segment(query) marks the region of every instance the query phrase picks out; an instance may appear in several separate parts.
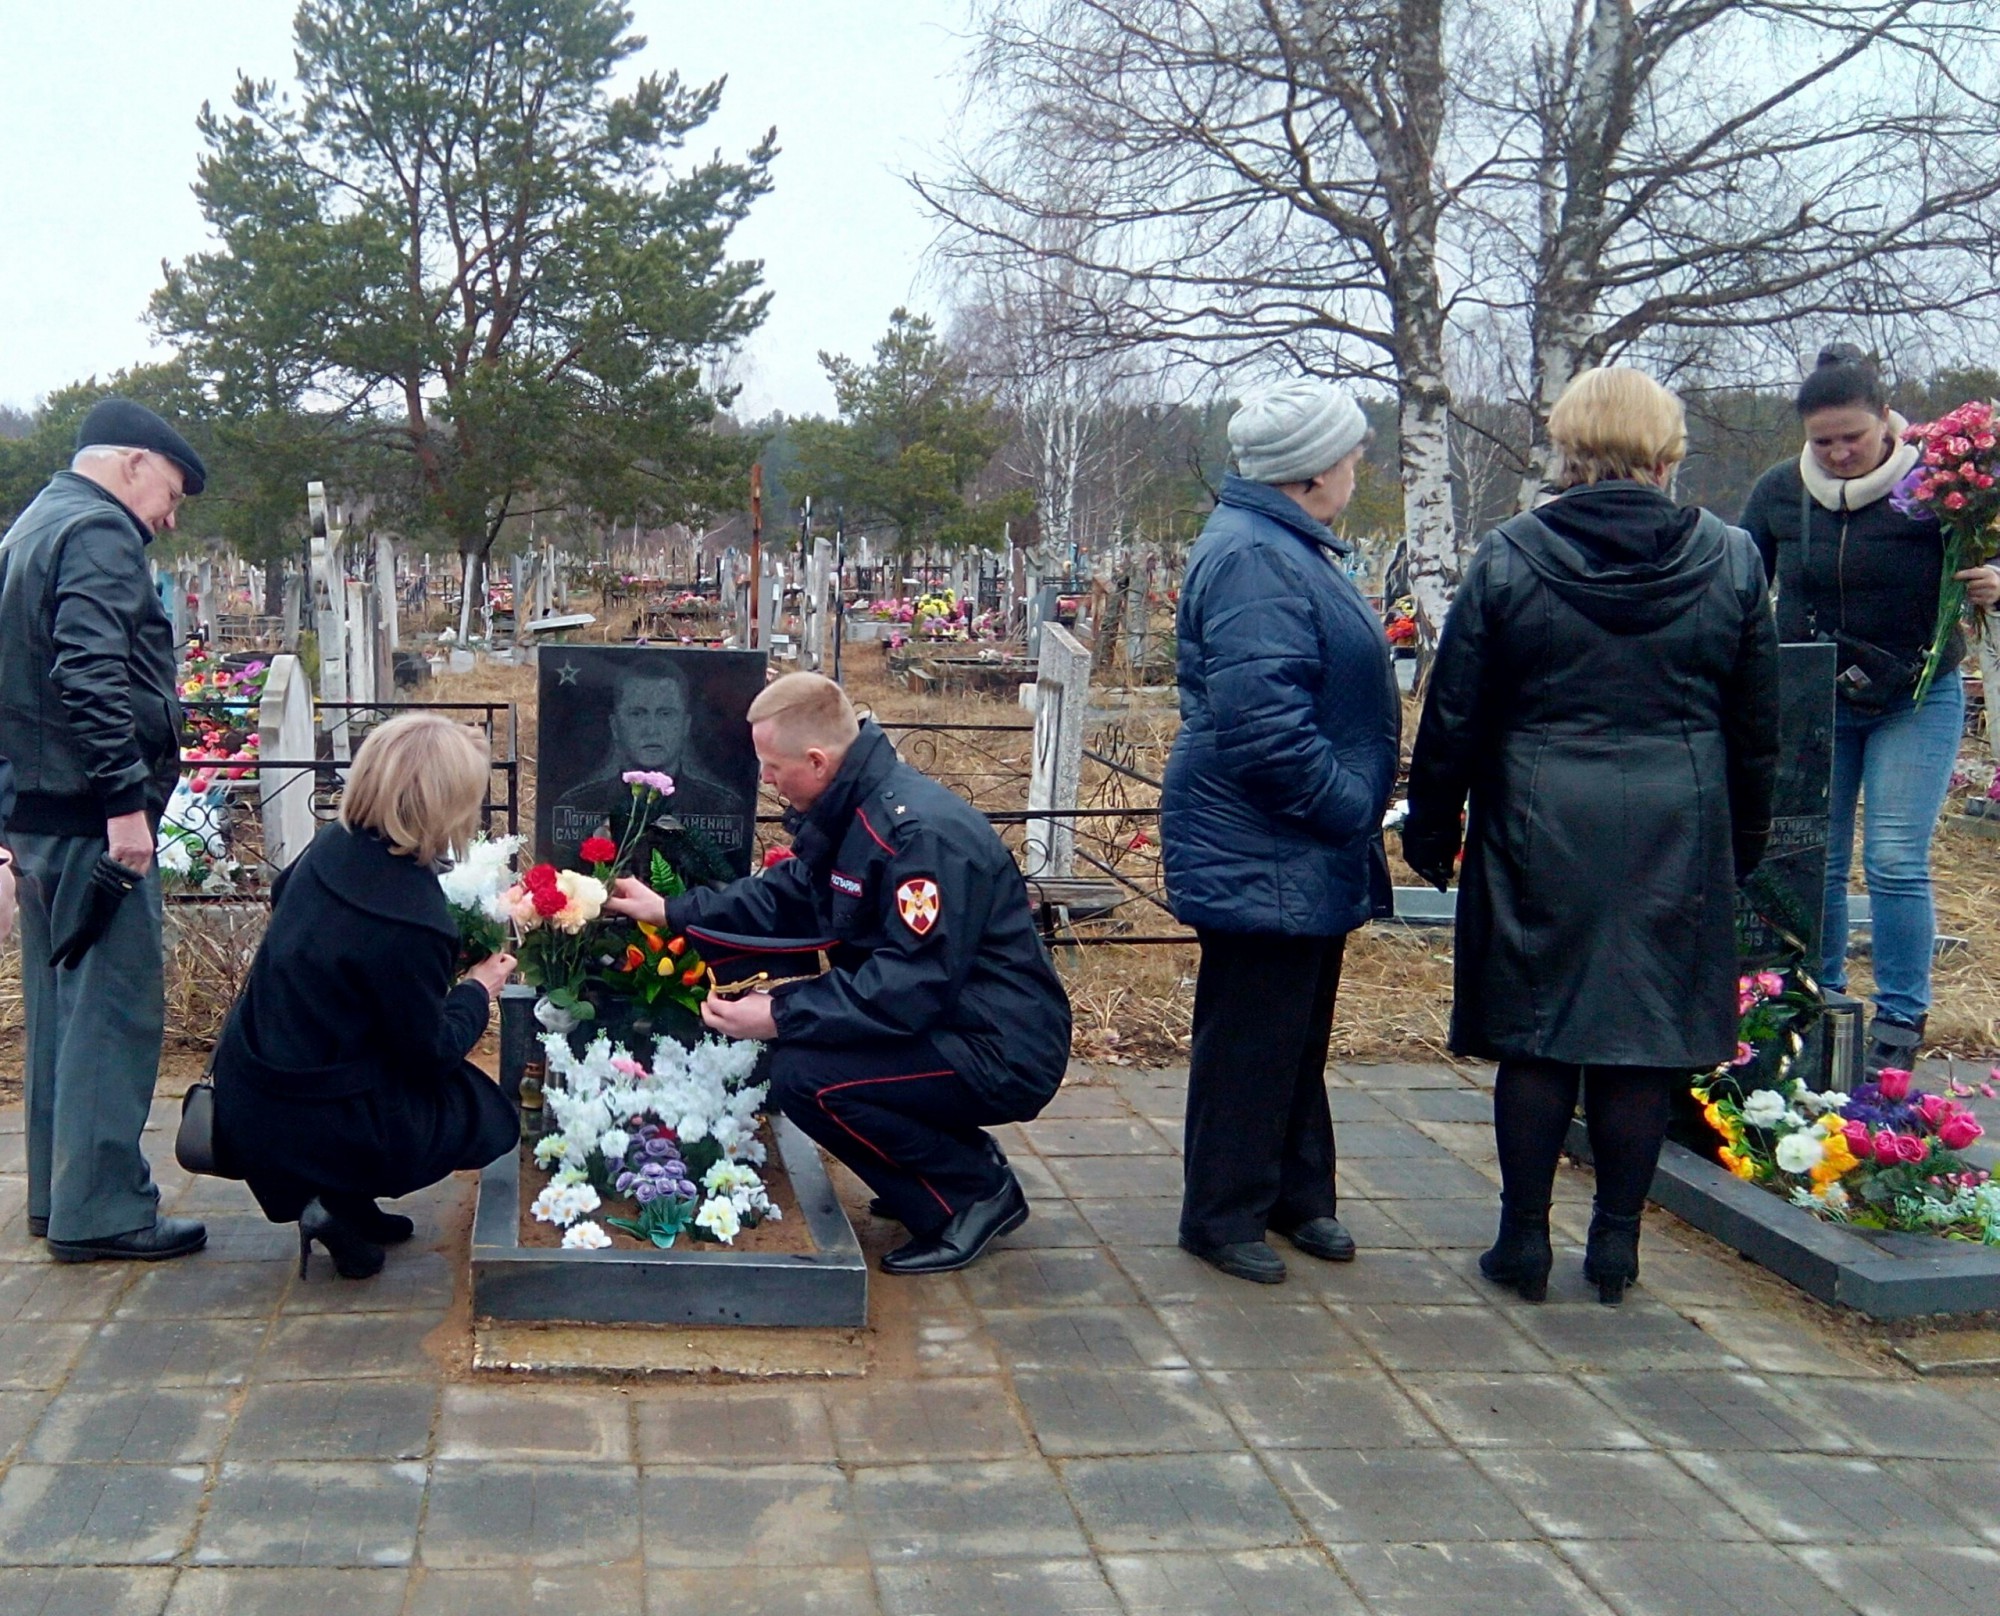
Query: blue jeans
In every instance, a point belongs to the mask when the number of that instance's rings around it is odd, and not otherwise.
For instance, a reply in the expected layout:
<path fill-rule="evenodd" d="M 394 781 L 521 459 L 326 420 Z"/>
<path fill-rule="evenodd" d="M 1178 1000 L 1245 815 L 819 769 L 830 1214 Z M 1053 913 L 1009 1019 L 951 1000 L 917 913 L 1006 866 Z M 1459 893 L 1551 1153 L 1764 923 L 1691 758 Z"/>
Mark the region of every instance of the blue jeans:
<path fill-rule="evenodd" d="M 1831 791 L 1823 937 L 1823 983 L 1838 990 L 1845 988 L 1848 939 L 1848 882 L 1852 859 L 1857 800 L 1865 796 L 1863 865 L 1871 903 L 1875 1004 L 1879 1014 L 1911 1025 L 1921 1021 L 1929 1006 L 1935 922 L 1929 864 L 1931 841 L 1949 786 L 1964 725 L 1965 694 L 1958 671 L 1939 674 L 1920 709 L 1905 701 L 1880 714 L 1861 713 L 1837 702 Z"/>

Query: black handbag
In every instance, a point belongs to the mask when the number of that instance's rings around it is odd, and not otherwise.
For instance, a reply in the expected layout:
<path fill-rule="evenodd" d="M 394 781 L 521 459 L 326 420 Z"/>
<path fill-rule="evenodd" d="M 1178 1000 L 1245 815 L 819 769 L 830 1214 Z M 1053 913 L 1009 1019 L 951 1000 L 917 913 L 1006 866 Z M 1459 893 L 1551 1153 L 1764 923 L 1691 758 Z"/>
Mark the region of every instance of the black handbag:
<path fill-rule="evenodd" d="M 1855 710 L 1872 714 L 1884 712 L 1898 701 L 1913 695 L 1925 666 L 1925 658 L 1908 659 L 1842 629 L 1824 630 L 1819 627 L 1809 579 L 1811 512 L 1811 497 L 1802 480 L 1800 505 L 1801 589 L 1806 599 L 1805 614 L 1808 632 L 1814 641 L 1833 644 L 1837 650 L 1836 692 Z"/>
<path fill-rule="evenodd" d="M 219 1157 L 214 1134 L 214 1088 L 211 1080 L 206 1077 L 186 1090 L 183 1097 L 181 1118 L 175 1138 L 174 1153 L 177 1163 L 189 1173 L 233 1179 L 243 1176 L 223 1165 Z"/>

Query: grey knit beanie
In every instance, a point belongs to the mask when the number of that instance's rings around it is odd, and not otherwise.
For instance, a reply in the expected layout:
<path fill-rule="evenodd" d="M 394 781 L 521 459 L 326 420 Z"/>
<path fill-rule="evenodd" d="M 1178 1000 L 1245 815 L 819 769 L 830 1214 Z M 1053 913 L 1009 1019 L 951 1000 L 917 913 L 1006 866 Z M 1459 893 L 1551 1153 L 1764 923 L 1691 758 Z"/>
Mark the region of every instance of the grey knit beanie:
<path fill-rule="evenodd" d="M 1228 436 L 1241 476 L 1264 485 L 1305 482 L 1325 472 L 1363 443 L 1369 428 L 1362 410 L 1346 391 L 1332 383 L 1314 378 L 1297 378 L 1262 388 L 1249 396 L 1228 422 Z"/>

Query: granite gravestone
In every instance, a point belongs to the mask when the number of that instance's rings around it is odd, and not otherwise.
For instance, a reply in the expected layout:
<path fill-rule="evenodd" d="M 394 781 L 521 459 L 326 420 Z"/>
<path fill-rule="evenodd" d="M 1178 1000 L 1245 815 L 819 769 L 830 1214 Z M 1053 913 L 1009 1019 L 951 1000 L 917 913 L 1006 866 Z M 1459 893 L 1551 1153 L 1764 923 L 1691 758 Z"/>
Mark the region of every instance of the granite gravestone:
<path fill-rule="evenodd" d="M 1819 971 L 1828 842 L 1828 817 L 1833 750 L 1836 650 L 1831 644 L 1805 643 L 1780 646 L 1781 740 L 1771 838 L 1762 864 L 1738 894 L 1738 937 L 1745 968 L 1754 969 L 1802 960 L 1812 975 Z"/>
<path fill-rule="evenodd" d="M 539 857 L 576 867 L 580 842 L 601 830 L 631 796 L 621 776 L 631 770 L 662 772 L 674 778 L 676 790 L 664 806 L 683 827 L 705 838 L 736 874 L 748 874 L 754 835 L 759 770 L 745 714 L 764 684 L 766 659 L 762 652 L 652 647 L 595 647 L 547 646 L 539 658 L 536 846 Z"/>

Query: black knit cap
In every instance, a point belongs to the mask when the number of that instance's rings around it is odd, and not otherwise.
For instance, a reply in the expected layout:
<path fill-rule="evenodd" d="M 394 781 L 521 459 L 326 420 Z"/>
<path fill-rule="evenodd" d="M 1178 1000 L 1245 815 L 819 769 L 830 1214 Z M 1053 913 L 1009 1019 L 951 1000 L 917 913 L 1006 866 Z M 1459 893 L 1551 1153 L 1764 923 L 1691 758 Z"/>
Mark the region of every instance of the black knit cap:
<path fill-rule="evenodd" d="M 90 409 L 78 429 L 75 446 L 77 450 L 98 446 L 146 449 L 164 456 L 184 472 L 184 494 L 195 497 L 204 490 L 206 473 L 203 461 L 178 431 L 157 413 L 134 401 L 114 397 L 102 400 Z"/>

